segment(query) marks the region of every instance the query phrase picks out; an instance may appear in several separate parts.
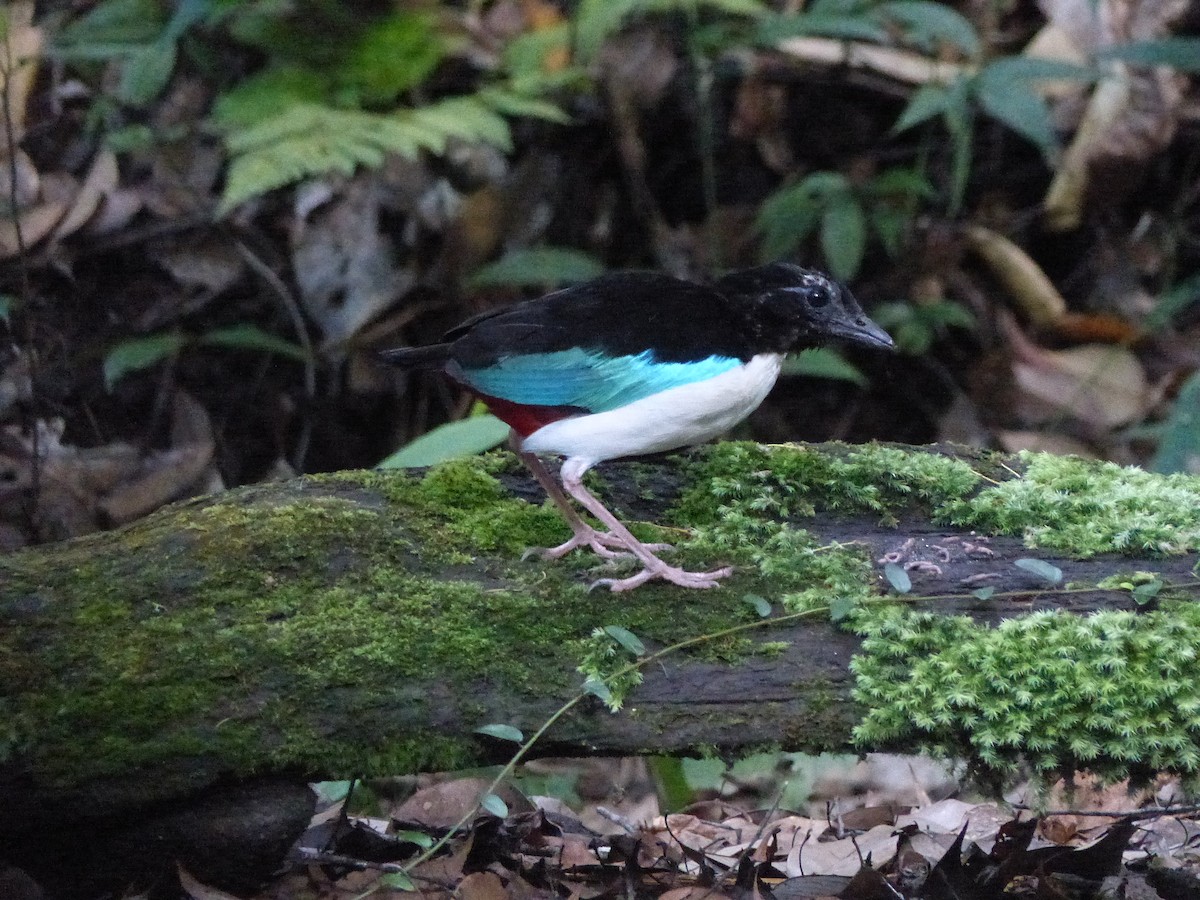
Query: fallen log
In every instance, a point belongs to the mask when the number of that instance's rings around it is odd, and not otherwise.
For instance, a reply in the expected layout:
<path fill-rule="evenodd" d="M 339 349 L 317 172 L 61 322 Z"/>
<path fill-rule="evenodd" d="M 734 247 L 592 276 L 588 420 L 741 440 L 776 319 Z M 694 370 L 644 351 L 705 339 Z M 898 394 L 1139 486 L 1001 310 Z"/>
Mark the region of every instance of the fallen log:
<path fill-rule="evenodd" d="M 0 796 L 8 813 L 0 824 L 7 860 L 51 879 L 66 855 L 79 860 L 78 827 L 145 849 L 149 832 L 166 834 L 159 859 L 182 859 L 219 883 L 244 886 L 264 873 L 242 860 L 239 876 L 207 865 L 185 828 L 164 825 L 219 797 L 273 797 L 285 827 L 272 831 L 265 854 L 274 859 L 307 817 L 307 805 L 279 785 L 333 778 L 451 769 L 507 760 L 514 746 L 474 733 L 480 726 L 503 722 L 530 733 L 582 689 L 582 667 L 600 678 L 632 659 L 602 628 L 620 625 L 654 649 L 710 635 L 645 667 L 617 715 L 592 696 L 559 721 L 532 750 L 533 755 L 729 753 L 768 745 L 816 752 L 947 741 L 935 728 L 871 745 L 872 735 L 887 734 L 888 680 L 909 679 L 892 658 L 857 695 L 850 666 L 866 636 L 884 644 L 889 635 L 854 622 L 855 610 L 888 592 L 907 606 L 991 625 L 1039 610 L 1146 612 L 1195 585 L 1200 479 L 1160 478 L 1098 464 L 1009 458 L 957 448 L 765 448 L 727 443 L 685 457 L 602 466 L 596 486 L 645 539 L 672 540 L 689 566 L 733 562 L 739 570 L 720 590 L 698 592 L 651 584 L 626 595 L 586 590 L 605 571 L 586 553 L 553 563 L 520 558 L 523 547 L 562 541 L 566 527 L 508 455 L 498 454 L 418 473 L 341 473 L 249 487 L 173 505 L 125 528 L 0 557 Z M 1163 733 L 1184 736 L 1174 767 L 1186 770 L 1195 742 L 1191 713 L 1179 712 Z M 253 818 L 242 834 L 231 814 L 232 844 L 250 848 L 264 824 Z M 854 743 L 851 733 L 877 703 L 886 710 Z M 1137 765 L 1105 745 L 1089 761 Z M 94 848 L 105 859 L 113 853 L 110 841 Z M 60 840 L 68 819 L 77 838 Z M 1013 566 L 1032 557 L 1046 566 Z"/>

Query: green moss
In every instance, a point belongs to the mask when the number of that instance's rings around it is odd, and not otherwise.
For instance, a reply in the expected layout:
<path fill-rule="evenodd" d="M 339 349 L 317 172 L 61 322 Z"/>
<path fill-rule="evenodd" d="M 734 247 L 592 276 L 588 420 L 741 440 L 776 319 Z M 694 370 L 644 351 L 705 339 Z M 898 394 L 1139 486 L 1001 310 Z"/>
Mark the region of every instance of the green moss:
<path fill-rule="evenodd" d="M 1200 683 L 1194 677 L 1200 645 L 1200 605 L 1181 601 L 1147 614 L 1105 611 L 1082 617 L 1058 611 L 1037 613 L 988 628 L 963 617 L 944 617 L 897 608 L 860 614 L 857 623 L 865 637 L 862 654 L 851 663 L 857 677 L 856 698 L 870 709 L 854 736 L 863 746 L 878 747 L 919 738 L 929 749 L 974 760 L 995 771 L 1011 772 L 1023 758 L 1044 774 L 1070 765 L 1121 778 L 1132 767 L 1195 773 L 1200 767 Z"/>
<path fill-rule="evenodd" d="M 1021 535 L 1028 546 L 1060 550 L 1084 557 L 1104 552 L 1143 553 L 1177 553 L 1200 550 L 1200 477 L 1180 474 L 1170 475 L 1151 474 L 1137 468 L 1042 453 L 1021 453 L 1025 468 L 1022 476 L 996 485 L 974 496 L 958 498 L 943 505 L 937 512 L 941 520 L 992 532 Z"/>

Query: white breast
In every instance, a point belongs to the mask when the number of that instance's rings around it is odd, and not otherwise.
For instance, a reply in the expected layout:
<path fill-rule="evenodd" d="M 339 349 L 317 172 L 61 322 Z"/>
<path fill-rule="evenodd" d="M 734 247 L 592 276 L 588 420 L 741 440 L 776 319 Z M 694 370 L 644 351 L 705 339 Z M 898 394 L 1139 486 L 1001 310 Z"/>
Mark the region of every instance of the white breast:
<path fill-rule="evenodd" d="M 597 462 L 620 457 L 660 452 L 701 443 L 727 431 L 757 408 L 772 388 L 779 374 L 783 358 L 781 354 L 760 354 L 741 366 L 702 381 L 673 388 L 610 411 L 565 419 L 548 424 L 524 438 L 522 449 L 533 452 L 550 452 Z"/>

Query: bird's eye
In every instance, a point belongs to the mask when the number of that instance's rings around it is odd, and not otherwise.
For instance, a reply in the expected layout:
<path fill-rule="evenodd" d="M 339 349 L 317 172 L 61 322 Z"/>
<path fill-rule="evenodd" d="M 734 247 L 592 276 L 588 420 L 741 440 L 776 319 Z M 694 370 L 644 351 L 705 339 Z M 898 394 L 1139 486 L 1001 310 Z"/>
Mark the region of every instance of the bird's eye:
<path fill-rule="evenodd" d="M 805 296 L 810 306 L 818 308 L 828 305 L 832 299 L 829 292 L 823 287 L 815 287 L 805 290 Z"/>

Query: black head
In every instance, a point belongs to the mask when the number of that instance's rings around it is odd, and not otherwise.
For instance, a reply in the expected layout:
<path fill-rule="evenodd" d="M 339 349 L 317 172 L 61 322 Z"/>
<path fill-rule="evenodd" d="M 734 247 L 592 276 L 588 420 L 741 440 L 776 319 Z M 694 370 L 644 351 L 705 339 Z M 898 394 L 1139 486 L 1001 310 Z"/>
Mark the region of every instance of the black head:
<path fill-rule="evenodd" d="M 765 349 L 782 352 L 816 346 L 834 340 L 880 349 L 895 349 L 891 337 L 865 314 L 849 289 L 819 272 L 784 262 L 778 262 L 728 274 L 717 281 L 715 287 L 741 308 L 745 308 L 750 318 L 750 326 Z"/>

